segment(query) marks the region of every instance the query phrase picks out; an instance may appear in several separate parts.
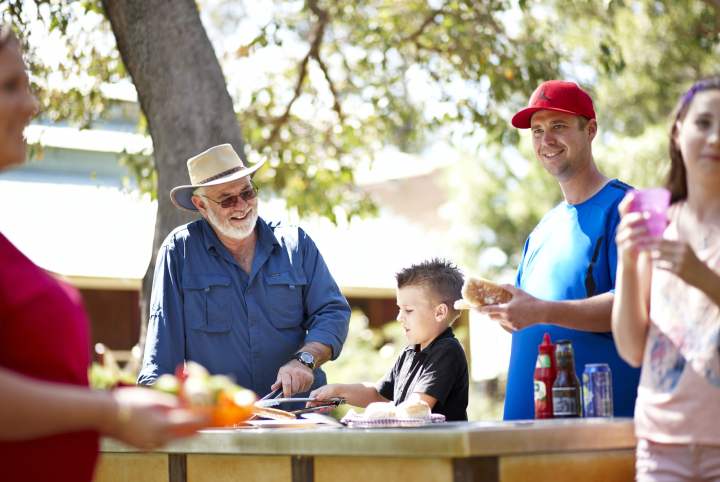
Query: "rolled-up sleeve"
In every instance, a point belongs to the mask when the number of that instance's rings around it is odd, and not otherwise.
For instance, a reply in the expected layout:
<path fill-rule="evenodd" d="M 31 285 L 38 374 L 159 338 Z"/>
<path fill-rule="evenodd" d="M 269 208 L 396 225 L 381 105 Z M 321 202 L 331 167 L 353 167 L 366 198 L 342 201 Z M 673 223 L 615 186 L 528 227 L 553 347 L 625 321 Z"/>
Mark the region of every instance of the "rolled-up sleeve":
<path fill-rule="evenodd" d="M 347 336 L 351 309 L 332 276 L 317 247 L 307 234 L 299 230 L 301 246 L 303 253 L 303 269 L 308 279 L 304 295 L 305 313 L 304 327 L 307 331 L 305 343 L 318 342 L 331 347 L 333 360 L 338 357 Z"/>
<path fill-rule="evenodd" d="M 185 344 L 182 287 L 177 273 L 178 267 L 174 256 L 175 248 L 167 239 L 158 252 L 155 268 L 151 297 L 149 318 L 145 348 L 141 370 L 138 377 L 138 383 L 145 385 L 153 384 L 160 375 L 167 373 L 174 373 L 176 367 L 185 360 L 184 348 Z"/>

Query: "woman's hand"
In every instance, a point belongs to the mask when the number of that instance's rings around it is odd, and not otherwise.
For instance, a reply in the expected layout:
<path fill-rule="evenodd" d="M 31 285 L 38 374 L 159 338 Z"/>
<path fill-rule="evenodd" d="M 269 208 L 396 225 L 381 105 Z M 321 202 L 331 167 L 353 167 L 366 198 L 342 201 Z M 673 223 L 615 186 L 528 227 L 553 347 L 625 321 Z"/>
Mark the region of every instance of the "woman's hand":
<path fill-rule="evenodd" d="M 210 422 L 209 418 L 205 415 L 179 407 L 177 397 L 147 388 L 135 387 L 118 389 L 110 393 L 115 416 L 107 418 L 101 429 L 103 434 L 144 450 L 153 450 L 163 446 L 174 439 L 192 435 L 198 430 L 207 426 Z"/>
<path fill-rule="evenodd" d="M 671 272 L 687 283 L 696 287 L 700 287 L 701 279 L 707 268 L 697 257 L 691 246 L 684 242 L 662 239 L 658 239 L 648 244 L 650 254 L 654 267 Z"/>
<path fill-rule="evenodd" d="M 647 216 L 640 212 L 629 212 L 629 206 L 634 197 L 634 193 L 628 193 L 618 206 L 621 218 L 616 231 L 616 241 L 618 257 L 619 261 L 627 265 L 635 266 L 641 251 L 648 249 L 648 244 L 657 239 L 649 234 L 645 220 Z"/>

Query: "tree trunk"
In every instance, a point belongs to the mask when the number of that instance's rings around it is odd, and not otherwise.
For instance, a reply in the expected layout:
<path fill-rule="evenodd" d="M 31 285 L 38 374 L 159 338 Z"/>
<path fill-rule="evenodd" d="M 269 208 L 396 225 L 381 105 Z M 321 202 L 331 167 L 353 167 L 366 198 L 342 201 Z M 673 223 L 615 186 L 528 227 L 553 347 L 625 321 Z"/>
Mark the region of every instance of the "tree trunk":
<path fill-rule="evenodd" d="M 147 321 L 147 310 L 156 253 L 165 236 L 178 225 L 188 222 L 193 217 L 172 205 L 168 194 L 172 187 L 189 183 L 186 164 L 188 158 L 214 145 L 230 143 L 245 160 L 242 137 L 222 71 L 202 23 L 194 0 L 103 0 L 102 4 L 112 27 L 123 62 L 132 79 L 137 91 L 141 107 L 147 119 L 154 149 L 154 160 L 157 173 L 158 209 L 151 262 L 143 282 L 141 301 L 141 325 L 140 344 L 144 345 L 144 334 Z"/>

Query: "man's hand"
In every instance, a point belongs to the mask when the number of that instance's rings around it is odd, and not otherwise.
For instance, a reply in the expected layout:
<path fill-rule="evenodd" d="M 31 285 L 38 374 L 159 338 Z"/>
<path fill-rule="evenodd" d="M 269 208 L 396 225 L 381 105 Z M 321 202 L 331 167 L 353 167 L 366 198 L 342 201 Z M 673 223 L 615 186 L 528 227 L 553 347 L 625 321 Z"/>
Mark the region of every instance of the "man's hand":
<path fill-rule="evenodd" d="M 294 394 L 304 392 L 310 389 L 314 380 L 314 375 L 312 370 L 308 367 L 296 360 L 291 360 L 279 369 L 276 381 L 270 389 L 273 390 L 282 387 L 284 397 L 290 397 Z"/>
<path fill-rule="evenodd" d="M 488 305 L 477 308 L 477 312 L 488 315 L 492 319 L 499 322 L 503 329 L 511 333 L 522 329 L 532 325 L 544 322 L 544 318 L 546 302 L 530 295 L 524 291 L 516 288 L 510 284 L 506 284 L 501 286 L 512 293 L 513 297 L 509 302 L 504 304 Z"/>

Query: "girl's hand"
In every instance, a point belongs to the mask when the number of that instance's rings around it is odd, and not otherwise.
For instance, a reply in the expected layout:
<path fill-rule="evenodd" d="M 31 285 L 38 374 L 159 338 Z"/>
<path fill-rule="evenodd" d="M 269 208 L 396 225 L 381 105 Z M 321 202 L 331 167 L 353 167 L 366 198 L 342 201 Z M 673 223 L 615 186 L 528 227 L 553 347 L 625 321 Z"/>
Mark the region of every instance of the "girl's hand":
<path fill-rule="evenodd" d="M 655 267 L 671 272 L 687 283 L 695 287 L 699 287 L 700 280 L 704 272 L 707 268 L 697 257 L 690 245 L 684 242 L 674 241 L 662 239 L 657 239 L 650 243 L 650 255 Z"/>
<path fill-rule="evenodd" d="M 646 217 L 643 213 L 637 212 L 629 212 L 629 207 L 630 203 L 634 197 L 634 193 L 628 193 L 618 206 L 621 217 L 616 233 L 616 239 L 618 258 L 622 263 L 629 265 L 636 265 L 640 252 L 644 250 L 648 249 L 649 244 L 657 239 L 650 235 L 645 221 Z"/>

